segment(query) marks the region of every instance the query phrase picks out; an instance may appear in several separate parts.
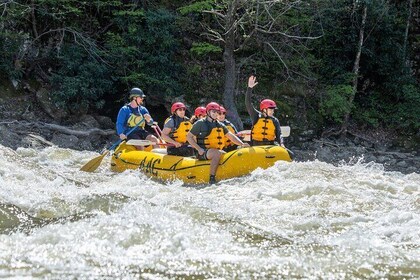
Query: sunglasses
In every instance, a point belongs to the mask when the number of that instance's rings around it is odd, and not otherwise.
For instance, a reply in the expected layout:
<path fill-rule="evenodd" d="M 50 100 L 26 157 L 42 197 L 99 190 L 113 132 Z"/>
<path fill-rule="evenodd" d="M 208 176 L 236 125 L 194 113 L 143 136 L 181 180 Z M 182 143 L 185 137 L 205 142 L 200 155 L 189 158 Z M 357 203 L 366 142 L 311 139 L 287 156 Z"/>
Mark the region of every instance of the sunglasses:
<path fill-rule="evenodd" d="M 182 111 L 186 111 L 186 109 L 184 108 L 180 108 L 176 110 Z"/>

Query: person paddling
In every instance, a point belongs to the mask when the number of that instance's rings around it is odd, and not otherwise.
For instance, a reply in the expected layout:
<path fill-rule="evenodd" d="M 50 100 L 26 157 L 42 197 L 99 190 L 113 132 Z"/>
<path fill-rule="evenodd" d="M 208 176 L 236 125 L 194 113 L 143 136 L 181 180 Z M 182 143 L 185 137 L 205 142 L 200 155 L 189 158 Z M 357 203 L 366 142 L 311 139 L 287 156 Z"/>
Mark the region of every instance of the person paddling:
<path fill-rule="evenodd" d="M 190 121 L 193 125 L 197 120 L 202 119 L 206 117 L 206 108 L 201 106 L 195 109 L 194 114 L 191 118 Z"/>
<path fill-rule="evenodd" d="M 226 113 L 227 113 L 226 109 L 222 106 L 220 106 L 220 113 L 218 116 L 218 120 L 225 125 L 232 134 L 237 135 L 238 133 L 237 129 L 236 128 L 231 122 L 226 119 Z M 225 134 L 225 145 L 223 149 L 225 152 L 229 152 L 234 150 L 237 149 L 237 145 L 235 145 Z"/>
<path fill-rule="evenodd" d="M 242 142 L 237 136 L 233 134 L 221 123 L 217 119 L 218 115 L 220 112 L 220 105 L 215 102 L 210 102 L 206 107 L 206 118 L 197 121 L 190 130 L 187 135 L 187 140 L 197 151 L 197 158 L 200 160 L 210 160 L 210 172 L 209 183 L 212 184 L 216 183 L 215 177 L 221 156 L 225 152 L 222 150 L 224 146 L 224 137 L 225 135 L 235 144 L 249 148 L 249 144 Z"/>
<path fill-rule="evenodd" d="M 116 126 L 117 133 L 121 140 L 138 139 L 144 140 L 148 140 L 153 142 L 158 143 L 158 139 L 147 131 L 145 129 L 145 124 L 152 126 L 154 122 L 148 111 L 146 107 L 142 106 L 145 97 L 146 97 L 142 90 L 138 88 L 133 88 L 130 90 L 129 97 L 130 103 L 126 104 L 120 109 L 117 117 Z M 126 135 L 129 130 L 136 126 L 138 128 L 128 135 Z M 141 150 L 144 148 L 136 145 L 137 149 Z"/>
<path fill-rule="evenodd" d="M 168 147 L 167 150 L 168 155 L 189 156 L 194 156 L 194 149 L 187 144 L 187 134 L 191 129 L 192 125 L 189 120 L 185 115 L 186 110 L 186 106 L 181 102 L 177 102 L 172 104 L 171 109 L 171 116 L 166 119 L 164 125 L 161 135 L 162 139 L 168 143 L 173 144 L 173 147 Z"/>
<path fill-rule="evenodd" d="M 251 102 L 251 96 L 252 90 L 258 83 L 255 76 L 251 75 L 248 80 L 248 85 L 245 97 L 245 102 L 247 110 L 251 118 L 253 125 L 251 129 L 251 146 L 266 145 L 280 145 L 284 148 L 284 143 L 282 135 L 279 121 L 274 115 L 274 110 L 277 109 L 276 103 L 270 99 L 265 99 L 260 102 L 260 111 L 254 108 Z"/>

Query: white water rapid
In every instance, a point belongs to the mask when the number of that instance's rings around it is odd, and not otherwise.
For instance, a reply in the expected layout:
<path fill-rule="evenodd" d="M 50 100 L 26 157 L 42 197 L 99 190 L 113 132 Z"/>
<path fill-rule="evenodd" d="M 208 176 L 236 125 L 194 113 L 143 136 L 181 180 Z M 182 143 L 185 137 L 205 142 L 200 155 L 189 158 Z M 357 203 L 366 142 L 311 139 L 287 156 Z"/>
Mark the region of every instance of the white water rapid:
<path fill-rule="evenodd" d="M 51 147 L 40 150 L 20 148 L 15 151 L 0 145 L 0 278 L 27 279 L 256 279 L 302 278 L 307 279 L 420 279 L 420 174 L 414 173 L 406 175 L 396 172 L 386 172 L 380 164 L 359 162 L 337 166 L 317 161 L 288 163 L 280 162 L 266 170 L 257 170 L 245 177 L 223 181 L 213 186 L 197 188 L 183 186 L 182 181 L 165 184 L 151 180 L 144 175 L 134 171 L 116 174 L 109 171 L 109 158 L 105 158 L 99 169 L 94 173 L 81 172 L 78 168 L 99 154 Z"/>

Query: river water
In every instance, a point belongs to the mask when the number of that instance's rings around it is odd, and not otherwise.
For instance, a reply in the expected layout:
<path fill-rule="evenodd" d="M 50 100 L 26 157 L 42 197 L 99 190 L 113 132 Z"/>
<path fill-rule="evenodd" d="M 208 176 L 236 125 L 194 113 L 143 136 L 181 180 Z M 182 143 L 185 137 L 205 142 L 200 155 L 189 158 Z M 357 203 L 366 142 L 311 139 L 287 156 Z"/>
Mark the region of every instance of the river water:
<path fill-rule="evenodd" d="M 79 172 L 80 166 L 99 154 L 51 147 L 40 150 L 20 148 L 15 151 L 0 145 L 0 278 L 27 279 L 215 279 L 277 279 L 281 278 L 332 279 L 411 279 L 420 278 L 420 174 L 414 173 L 406 175 L 396 172 L 386 172 L 380 164 L 358 162 L 336 166 L 318 161 L 289 163 L 281 162 L 266 170 L 257 170 L 245 177 L 223 181 L 214 186 L 197 188 L 185 186 L 180 182 L 162 184 L 134 171 L 116 174 L 109 171 L 109 158 L 105 158 L 99 169 L 94 173 Z"/>

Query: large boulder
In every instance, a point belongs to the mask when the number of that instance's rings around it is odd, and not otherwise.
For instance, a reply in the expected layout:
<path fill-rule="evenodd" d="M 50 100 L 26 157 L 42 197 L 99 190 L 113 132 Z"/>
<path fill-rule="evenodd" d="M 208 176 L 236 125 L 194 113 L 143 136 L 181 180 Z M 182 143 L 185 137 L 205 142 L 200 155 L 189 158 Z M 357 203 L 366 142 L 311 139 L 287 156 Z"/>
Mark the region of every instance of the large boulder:
<path fill-rule="evenodd" d="M 56 120 L 60 120 L 64 119 L 68 117 L 68 113 L 66 109 L 64 108 L 60 108 L 52 99 L 49 91 L 48 91 L 44 88 L 40 88 L 36 93 L 36 97 L 42 109 L 51 117 Z"/>
<path fill-rule="evenodd" d="M 15 149 L 21 145 L 21 136 L 20 136 L 16 133 L 15 133 L 10 129 L 7 127 L 3 125 L 0 125 L 0 144 L 9 147 L 13 149 Z"/>
<path fill-rule="evenodd" d="M 51 141 L 51 142 L 60 147 L 66 148 L 77 149 L 79 145 L 79 141 L 78 137 L 74 136 L 75 135 L 70 135 L 58 133 L 55 133 L 52 138 Z"/>
<path fill-rule="evenodd" d="M 110 117 L 104 116 L 94 116 L 94 117 L 99 124 L 101 129 L 113 129 L 115 128 L 115 124 L 114 123 L 111 119 Z"/>

